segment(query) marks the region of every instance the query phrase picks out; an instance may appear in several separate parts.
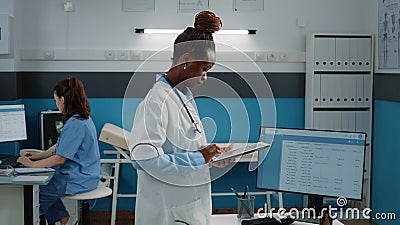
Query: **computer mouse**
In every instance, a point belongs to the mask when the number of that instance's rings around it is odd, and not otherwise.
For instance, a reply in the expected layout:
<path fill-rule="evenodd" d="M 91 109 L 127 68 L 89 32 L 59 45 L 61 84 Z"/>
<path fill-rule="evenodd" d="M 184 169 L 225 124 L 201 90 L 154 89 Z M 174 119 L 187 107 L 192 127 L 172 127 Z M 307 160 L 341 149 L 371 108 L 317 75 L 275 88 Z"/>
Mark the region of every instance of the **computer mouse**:
<path fill-rule="evenodd" d="M 284 218 L 283 218 L 280 220 L 281 224 L 282 225 L 288 225 L 294 223 L 295 220 L 289 216 L 290 217 Z"/>

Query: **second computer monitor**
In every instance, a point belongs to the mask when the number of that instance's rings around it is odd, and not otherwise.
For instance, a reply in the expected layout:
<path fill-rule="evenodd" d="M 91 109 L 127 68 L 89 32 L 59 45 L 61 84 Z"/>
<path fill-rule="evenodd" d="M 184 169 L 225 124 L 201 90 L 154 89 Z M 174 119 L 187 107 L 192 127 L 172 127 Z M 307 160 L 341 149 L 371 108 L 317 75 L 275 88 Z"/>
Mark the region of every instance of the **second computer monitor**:
<path fill-rule="evenodd" d="M 280 191 L 334 197 L 342 196 L 349 199 L 362 200 L 364 165 L 364 161 L 366 137 L 366 133 L 358 133 L 331 131 L 261 127 L 260 134 L 260 141 L 269 141 L 273 140 L 270 149 L 259 152 L 259 160 L 263 160 L 258 168 L 257 177 L 257 188 Z"/>
<path fill-rule="evenodd" d="M 18 104 L 16 105 L 0 105 L 0 142 L 18 141 L 27 139 L 26 121 L 25 116 L 25 108 L 23 104 Z"/>

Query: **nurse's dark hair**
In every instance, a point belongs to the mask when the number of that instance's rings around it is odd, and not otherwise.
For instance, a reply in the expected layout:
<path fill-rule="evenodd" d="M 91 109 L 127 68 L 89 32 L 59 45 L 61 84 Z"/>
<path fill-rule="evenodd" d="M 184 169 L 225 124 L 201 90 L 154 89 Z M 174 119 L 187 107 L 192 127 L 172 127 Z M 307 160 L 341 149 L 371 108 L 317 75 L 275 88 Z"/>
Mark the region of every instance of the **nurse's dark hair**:
<path fill-rule="evenodd" d="M 186 53 L 192 54 L 196 57 L 201 57 L 206 55 L 208 50 L 215 51 L 215 44 L 213 38 L 213 33 L 221 29 L 222 25 L 221 19 L 215 15 L 215 13 L 208 11 L 202 11 L 195 16 L 194 27 L 187 27 L 175 40 L 174 45 L 173 62 L 177 64 L 179 57 Z M 205 41 L 200 43 L 196 42 L 190 42 L 193 41 Z"/>
<path fill-rule="evenodd" d="M 53 93 L 55 93 L 57 97 L 64 97 L 64 104 L 62 120 L 65 122 L 76 113 L 79 114 L 78 118 L 83 119 L 88 119 L 90 114 L 90 108 L 87 96 L 84 89 L 83 83 L 75 77 L 71 77 L 69 78 L 65 78 L 61 80 L 56 83 L 53 89 Z"/>

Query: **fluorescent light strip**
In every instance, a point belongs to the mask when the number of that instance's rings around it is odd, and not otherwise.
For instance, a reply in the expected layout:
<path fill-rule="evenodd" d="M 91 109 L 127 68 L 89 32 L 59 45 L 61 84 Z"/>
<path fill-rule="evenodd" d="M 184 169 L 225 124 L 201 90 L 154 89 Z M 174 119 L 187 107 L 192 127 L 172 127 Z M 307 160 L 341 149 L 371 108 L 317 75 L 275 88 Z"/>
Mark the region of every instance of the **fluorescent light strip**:
<path fill-rule="evenodd" d="M 154 34 L 178 34 L 183 32 L 183 30 L 181 29 L 135 29 L 135 33 Z M 256 30 L 221 30 L 215 33 L 218 34 L 222 34 L 235 35 L 239 35 L 256 34 Z"/>
<path fill-rule="evenodd" d="M 183 32 L 183 30 L 181 29 L 144 29 L 144 32 L 142 33 L 149 34 L 177 34 Z"/>

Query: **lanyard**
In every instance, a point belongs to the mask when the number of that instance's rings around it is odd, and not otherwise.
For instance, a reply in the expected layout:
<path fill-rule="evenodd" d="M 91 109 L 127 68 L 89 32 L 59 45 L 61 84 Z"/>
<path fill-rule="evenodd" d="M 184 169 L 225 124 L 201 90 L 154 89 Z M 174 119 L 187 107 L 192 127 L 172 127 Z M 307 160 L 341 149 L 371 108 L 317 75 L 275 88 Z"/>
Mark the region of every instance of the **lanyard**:
<path fill-rule="evenodd" d="M 194 132 L 202 133 L 200 127 L 199 123 L 198 123 L 195 121 L 187 107 L 182 98 L 174 86 L 174 85 L 169 79 L 166 74 L 163 74 L 163 77 L 171 87 L 179 98 L 184 107 L 185 108 L 188 115 L 192 123 Z"/>

